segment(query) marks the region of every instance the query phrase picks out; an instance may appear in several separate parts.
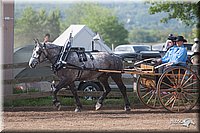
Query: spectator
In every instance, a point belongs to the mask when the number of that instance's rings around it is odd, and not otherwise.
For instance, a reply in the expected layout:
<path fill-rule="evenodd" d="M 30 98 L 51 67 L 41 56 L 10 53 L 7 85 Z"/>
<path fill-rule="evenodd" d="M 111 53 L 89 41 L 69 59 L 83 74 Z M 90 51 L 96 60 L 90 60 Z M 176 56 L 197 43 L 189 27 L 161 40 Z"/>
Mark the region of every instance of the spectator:
<path fill-rule="evenodd" d="M 50 34 L 48 33 L 46 34 L 45 35 L 43 43 L 48 44 L 46 43 L 50 43 L 49 39 L 50 41 Z"/>
<path fill-rule="evenodd" d="M 195 42 L 192 47 L 192 51 L 195 53 L 196 52 L 200 52 L 200 50 L 199 46 L 200 48 L 199 43 L 199 39 L 197 38 L 195 38 L 194 41 Z"/>
<path fill-rule="evenodd" d="M 195 42 L 192 47 L 192 50 L 194 53 L 191 58 L 191 60 L 192 64 L 197 65 L 199 65 L 200 63 L 200 48 L 199 39 L 197 38 L 195 38 L 194 41 Z"/>
<path fill-rule="evenodd" d="M 174 45 L 175 45 L 175 41 L 173 41 L 177 38 L 174 36 L 172 35 L 174 34 L 169 34 L 168 39 L 165 44 L 163 50 L 163 51 L 167 51 L 168 49 Z"/>

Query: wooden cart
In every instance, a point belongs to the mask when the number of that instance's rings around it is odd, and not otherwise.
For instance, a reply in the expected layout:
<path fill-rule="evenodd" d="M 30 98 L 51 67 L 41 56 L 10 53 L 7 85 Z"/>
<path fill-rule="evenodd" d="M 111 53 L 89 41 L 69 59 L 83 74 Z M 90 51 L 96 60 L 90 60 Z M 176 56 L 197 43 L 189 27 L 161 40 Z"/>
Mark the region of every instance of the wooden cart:
<path fill-rule="evenodd" d="M 172 112 L 186 112 L 192 109 L 197 103 L 199 99 L 200 80 L 195 71 L 192 70 L 193 65 L 188 65 L 187 67 L 179 66 L 173 66 L 167 67 L 168 64 L 163 64 L 158 66 L 154 66 L 150 63 L 152 59 L 147 59 L 142 61 L 135 63 L 131 69 L 124 69 L 123 71 L 113 70 L 100 70 L 98 71 L 105 72 L 115 72 L 122 73 L 137 74 L 137 94 L 142 103 L 148 107 L 153 108 L 164 108 Z"/>

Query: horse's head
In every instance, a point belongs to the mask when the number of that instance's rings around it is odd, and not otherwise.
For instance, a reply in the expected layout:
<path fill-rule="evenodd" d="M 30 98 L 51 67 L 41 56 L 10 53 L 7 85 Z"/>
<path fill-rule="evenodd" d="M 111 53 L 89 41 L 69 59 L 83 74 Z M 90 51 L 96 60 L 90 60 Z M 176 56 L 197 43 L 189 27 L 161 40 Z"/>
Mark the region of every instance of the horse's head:
<path fill-rule="evenodd" d="M 41 63 L 42 62 L 46 59 L 47 55 L 46 56 L 45 46 L 44 45 L 46 44 L 41 44 L 38 39 L 34 39 L 35 43 L 35 47 L 34 47 L 32 55 L 29 61 L 29 65 L 31 68 L 35 68 L 37 64 Z"/>

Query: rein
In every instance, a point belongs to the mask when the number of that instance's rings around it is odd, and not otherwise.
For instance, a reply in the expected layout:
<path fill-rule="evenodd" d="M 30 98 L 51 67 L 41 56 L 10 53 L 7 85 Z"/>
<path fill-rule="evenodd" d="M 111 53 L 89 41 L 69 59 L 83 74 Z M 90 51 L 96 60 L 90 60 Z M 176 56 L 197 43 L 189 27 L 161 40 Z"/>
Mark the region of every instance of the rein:
<path fill-rule="evenodd" d="M 46 61 L 50 60 L 58 56 L 59 54 L 54 55 L 53 57 L 49 58 L 48 57 L 44 52 L 41 52 L 45 55 L 45 59 L 39 63 L 42 63 Z M 53 63 L 54 64 L 56 61 Z"/>
<path fill-rule="evenodd" d="M 40 57 L 42 53 L 45 55 L 45 59 L 42 61 L 40 61 L 40 58 L 38 58 L 40 63 L 42 63 L 48 60 L 51 61 L 51 59 L 52 59 L 58 56 L 59 54 L 60 56 L 60 53 L 53 56 L 54 57 L 48 58 L 48 52 L 45 50 L 50 49 L 52 49 L 57 48 L 55 47 L 47 48 L 46 45 L 42 47 L 42 50 L 40 55 Z M 54 64 L 56 61 L 53 63 Z M 60 46 L 56 46 L 58 47 Z M 33 58 L 35 58 L 34 56 Z"/>

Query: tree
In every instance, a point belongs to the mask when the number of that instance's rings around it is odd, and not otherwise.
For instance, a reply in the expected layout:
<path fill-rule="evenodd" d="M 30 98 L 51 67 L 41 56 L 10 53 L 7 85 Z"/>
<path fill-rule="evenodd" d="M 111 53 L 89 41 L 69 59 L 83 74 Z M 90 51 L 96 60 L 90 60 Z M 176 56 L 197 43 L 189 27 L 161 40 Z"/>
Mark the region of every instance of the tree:
<path fill-rule="evenodd" d="M 15 47 L 18 47 L 19 45 L 23 45 L 27 43 L 31 43 L 29 42 L 32 41 L 33 37 L 38 37 L 36 36 L 37 30 L 36 32 L 38 19 L 36 12 L 30 7 L 29 7 L 25 9 L 21 17 L 20 18 L 15 20 L 15 32 L 14 30 L 15 38 Z"/>
<path fill-rule="evenodd" d="M 132 43 L 150 43 L 165 42 L 166 40 L 166 38 L 170 32 L 171 33 L 173 32 L 170 30 L 155 30 L 145 29 L 137 28 L 133 28 L 129 33 L 129 39 L 128 41 Z"/>
<path fill-rule="evenodd" d="M 60 33 L 60 11 L 58 10 L 51 11 L 48 15 L 44 9 L 40 9 L 39 11 L 35 11 L 32 7 L 28 7 L 26 8 L 25 8 L 22 14 L 19 18 L 15 20 L 15 32 L 14 30 L 15 38 L 15 47 L 18 47 L 29 44 L 32 44 L 34 38 L 38 38 L 39 40 L 43 41 L 43 38 L 46 33 L 50 33 L 52 39 L 56 38 Z"/>
<path fill-rule="evenodd" d="M 194 36 L 200 38 L 200 2 L 190 2 L 178 1 L 180 2 L 175 1 L 171 1 L 165 2 L 161 1 L 159 2 L 148 2 L 152 4 L 153 5 L 149 8 L 149 12 L 152 14 L 154 14 L 160 12 L 167 12 L 169 16 L 162 19 L 161 18 L 161 22 L 166 22 L 171 19 L 177 19 L 189 26 L 197 25 L 196 26 L 197 33 L 196 31 L 190 34 L 196 33 L 196 35 L 193 35 L 193 37 L 194 39 Z M 190 35 L 189 41 L 190 40 L 193 40 Z"/>
<path fill-rule="evenodd" d="M 194 2 L 175 1 L 157 1 L 155 2 L 148 2 L 153 5 L 149 8 L 150 15 L 151 14 L 153 14 L 161 12 L 167 12 L 168 14 L 168 16 L 162 19 L 161 18 L 161 22 L 166 22 L 170 19 L 177 19 L 183 22 L 187 25 L 192 26 L 195 24 L 197 24 L 197 19 L 200 14 L 198 11 L 198 4 Z"/>
<path fill-rule="evenodd" d="M 60 12 L 57 8 L 56 10 L 52 11 L 51 10 L 47 18 L 47 22 L 45 28 L 46 26 L 45 30 L 46 28 L 46 33 L 50 33 L 51 35 L 51 40 L 53 40 L 59 36 L 60 32 L 60 15 L 61 17 Z"/>
<path fill-rule="evenodd" d="M 82 3 L 80 4 L 76 4 L 66 11 L 66 21 L 62 25 L 67 27 L 72 24 L 84 24 L 91 28 L 94 32 L 98 32 L 102 37 L 106 44 L 111 47 L 111 44 L 114 44 L 116 46 L 120 44 L 127 43 L 128 33 L 129 32 L 125 29 L 123 24 L 119 22 L 117 17 L 113 14 L 111 10 L 102 7 L 97 4 L 86 4 Z"/>

